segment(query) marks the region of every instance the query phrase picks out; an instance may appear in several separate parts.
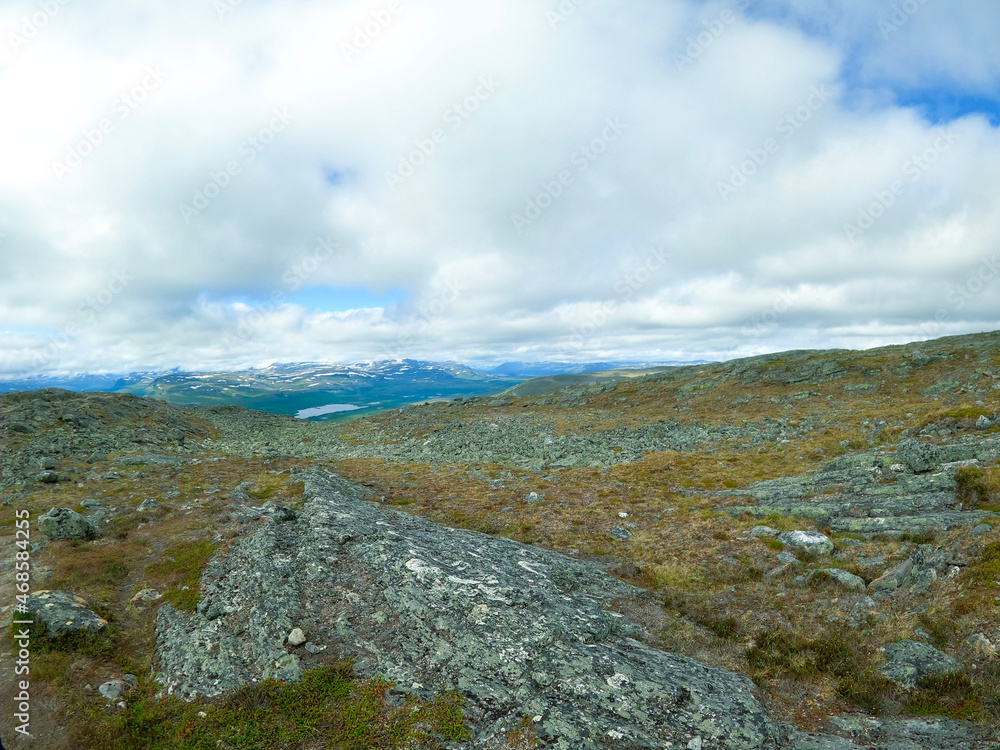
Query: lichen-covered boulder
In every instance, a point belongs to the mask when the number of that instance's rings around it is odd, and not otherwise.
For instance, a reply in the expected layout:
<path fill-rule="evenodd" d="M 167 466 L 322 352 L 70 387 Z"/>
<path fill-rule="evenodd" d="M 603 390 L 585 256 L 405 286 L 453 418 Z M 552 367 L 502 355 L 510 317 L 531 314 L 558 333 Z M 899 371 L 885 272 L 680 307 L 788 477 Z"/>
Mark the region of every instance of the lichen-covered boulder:
<path fill-rule="evenodd" d="M 863 578 L 844 570 L 833 568 L 811 570 L 795 578 L 793 582 L 800 585 L 826 583 L 843 589 L 863 592 L 866 588 L 866 584 Z"/>
<path fill-rule="evenodd" d="M 108 622 L 87 607 L 87 603 L 84 598 L 67 591 L 40 590 L 33 593 L 27 598 L 27 609 L 31 616 L 44 624 L 46 638 L 58 638 L 64 635 L 81 632 L 99 633 L 107 628 Z"/>
<path fill-rule="evenodd" d="M 780 534 L 778 539 L 790 549 L 802 551 L 807 554 L 817 555 L 830 554 L 834 549 L 834 542 L 822 533 L 810 531 L 796 530 Z"/>
<path fill-rule="evenodd" d="M 597 569 L 553 552 L 478 533 L 452 529 L 362 500 L 362 489 L 324 471 L 301 472 L 308 501 L 295 522 L 265 524 L 211 561 L 202 578 L 203 594 L 196 613 L 188 616 L 164 605 L 157 621 L 159 674 L 165 692 L 184 698 L 220 693 L 264 676 L 296 680 L 300 661 L 285 637 L 296 626 L 340 655 L 352 657 L 360 677 L 382 676 L 395 684 L 397 690 L 425 698 L 449 689 L 462 693 L 473 737 L 465 747 L 483 750 L 496 744 L 528 715 L 545 746 L 562 749 L 700 747 L 721 750 L 777 749 L 781 734 L 756 697 L 753 683 L 742 676 L 653 648 L 640 641 L 642 629 L 611 609 L 611 602 L 643 593 Z"/>
<path fill-rule="evenodd" d="M 896 455 L 896 460 L 903 464 L 915 473 L 930 471 L 938 465 L 938 450 L 936 445 L 915 440 L 909 439 L 901 442 L 897 448 Z"/>
<path fill-rule="evenodd" d="M 915 688 L 920 679 L 930 675 L 959 673 L 962 669 L 961 663 L 947 654 L 927 644 L 907 639 L 886 646 L 884 650 L 889 660 L 879 669 L 883 675 L 907 688 Z"/>
<path fill-rule="evenodd" d="M 78 513 L 68 508 L 52 508 L 37 519 L 37 526 L 40 532 L 44 534 L 51 540 L 90 540 L 96 537 L 97 531 L 95 526 L 90 520 Z"/>
<path fill-rule="evenodd" d="M 946 577 L 953 568 L 951 554 L 945 550 L 936 548 L 931 545 L 922 545 L 906 559 L 869 584 L 867 589 L 874 595 L 888 595 L 899 590 L 906 595 L 923 593 L 940 577 Z"/>

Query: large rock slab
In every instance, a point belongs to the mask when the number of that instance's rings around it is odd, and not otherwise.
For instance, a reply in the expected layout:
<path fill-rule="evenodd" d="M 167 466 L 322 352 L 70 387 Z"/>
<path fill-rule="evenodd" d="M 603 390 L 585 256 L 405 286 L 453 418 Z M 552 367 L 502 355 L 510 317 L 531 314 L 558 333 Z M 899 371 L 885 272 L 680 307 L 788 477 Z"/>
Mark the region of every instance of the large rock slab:
<path fill-rule="evenodd" d="M 296 521 L 266 524 L 211 562 L 203 578 L 203 595 L 196 613 L 187 616 L 165 605 L 158 618 L 159 679 L 165 691 L 184 698 L 215 695 L 266 674 L 295 680 L 301 665 L 283 642 L 291 629 L 298 626 L 339 655 L 351 655 L 360 676 L 384 676 L 403 691 L 426 697 L 448 689 L 462 692 L 474 736 L 466 747 L 486 749 L 530 715 L 541 739 L 558 749 L 698 747 L 717 749 L 777 748 L 781 734 L 754 695 L 754 683 L 739 675 L 654 649 L 636 639 L 642 630 L 608 607 L 616 598 L 637 596 L 641 591 L 564 556 L 500 538 L 446 527 L 362 500 L 360 488 L 324 471 L 301 472 L 308 501 Z"/>

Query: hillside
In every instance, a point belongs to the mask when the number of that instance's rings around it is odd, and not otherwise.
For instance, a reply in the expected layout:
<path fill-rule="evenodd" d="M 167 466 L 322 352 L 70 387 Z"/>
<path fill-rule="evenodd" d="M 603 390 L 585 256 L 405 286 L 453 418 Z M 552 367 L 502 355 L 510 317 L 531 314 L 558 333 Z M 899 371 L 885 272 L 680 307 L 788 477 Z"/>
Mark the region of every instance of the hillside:
<path fill-rule="evenodd" d="M 84 748 L 178 747 L 759 748 L 798 750 L 988 750 L 1000 736 L 1000 331 L 866 351 L 793 351 L 723 363 L 535 378 L 498 393 L 409 406 L 342 422 L 314 422 L 227 405 L 186 408 L 124 394 L 77 394 L 55 390 L 2 394 L 2 541 L 13 549 L 15 512 L 31 513 L 31 589 L 73 592 L 108 625 L 101 633 L 32 639 L 33 733 L 31 744 L 3 732 L 7 747 Z M 50 508 L 67 508 L 86 519 L 79 539 L 49 539 L 37 521 Z M 275 371 L 222 386 L 259 393 L 319 375 Z M 199 384 L 187 379 L 161 384 L 181 399 Z M 0 681 L 11 690 L 11 661 L 4 659 Z M 4 592 L 13 590 L 13 570 L 3 570 Z"/>

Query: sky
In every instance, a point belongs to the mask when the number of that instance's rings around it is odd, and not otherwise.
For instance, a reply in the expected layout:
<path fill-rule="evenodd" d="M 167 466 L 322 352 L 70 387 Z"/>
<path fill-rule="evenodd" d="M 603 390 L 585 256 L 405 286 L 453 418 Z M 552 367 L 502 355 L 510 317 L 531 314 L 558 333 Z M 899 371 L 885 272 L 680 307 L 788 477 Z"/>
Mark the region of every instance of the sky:
<path fill-rule="evenodd" d="M 864 348 L 1000 328 L 1000 4 L 981 0 L 476 0 L 200 0 L 113 2 L 106 0 L 4 0 L 0 16 L 0 377 L 180 369 L 219 370 L 298 361 L 348 362 L 408 358 L 490 365 L 509 360 L 712 360 L 799 348 Z"/>

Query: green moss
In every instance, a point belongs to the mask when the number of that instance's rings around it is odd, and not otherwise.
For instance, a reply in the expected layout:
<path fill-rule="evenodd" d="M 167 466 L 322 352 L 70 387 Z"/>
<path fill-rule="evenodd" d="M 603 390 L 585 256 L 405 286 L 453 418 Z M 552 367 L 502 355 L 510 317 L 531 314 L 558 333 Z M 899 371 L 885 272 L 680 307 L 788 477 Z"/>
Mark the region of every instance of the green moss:
<path fill-rule="evenodd" d="M 982 508 L 1000 503 L 1000 467 L 984 468 L 976 466 L 964 466 L 957 469 L 955 475 L 958 497 L 964 502 Z"/>
<path fill-rule="evenodd" d="M 129 699 L 127 709 L 111 715 L 90 706 L 88 721 L 74 729 L 76 747 L 105 747 L 109 750 L 211 750 L 220 746 L 234 750 L 320 748 L 342 750 L 385 749 L 418 747 L 435 750 L 445 742 L 459 742 L 469 739 L 460 698 L 450 693 L 425 702 L 409 698 L 400 704 L 387 697 L 392 684 L 379 680 L 356 681 L 349 661 L 306 672 L 298 684 L 284 684 L 273 681 L 248 683 L 217 702 L 196 701 L 188 704 L 172 698 L 159 702 L 152 697 L 157 686 L 147 679 Z"/>
<path fill-rule="evenodd" d="M 146 580 L 154 587 L 166 588 L 163 594 L 165 599 L 179 609 L 190 611 L 194 610 L 200 598 L 200 578 L 202 570 L 216 549 L 216 545 L 204 540 L 190 542 L 183 542 L 171 545 L 163 551 L 163 561 L 147 565 L 145 569 Z"/>
<path fill-rule="evenodd" d="M 975 720 L 983 718 L 983 705 L 970 678 L 965 674 L 957 674 L 929 675 L 918 681 L 917 690 L 910 699 L 908 706 L 911 712 L 917 715 L 931 715 L 963 720 Z"/>
<path fill-rule="evenodd" d="M 971 578 L 977 582 L 993 588 L 1000 586 L 1000 542 L 993 542 L 985 547 L 981 559 L 971 568 Z"/>

